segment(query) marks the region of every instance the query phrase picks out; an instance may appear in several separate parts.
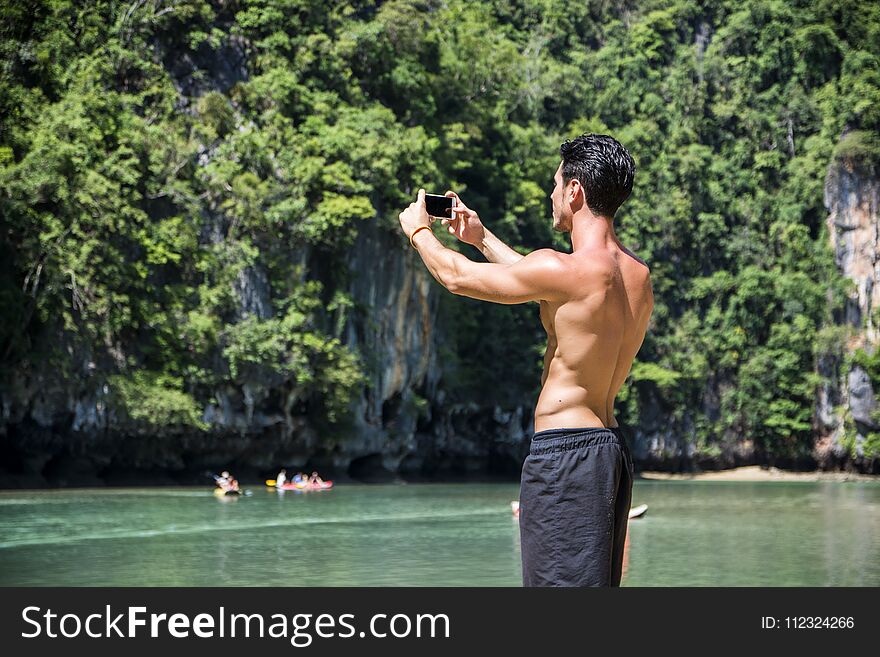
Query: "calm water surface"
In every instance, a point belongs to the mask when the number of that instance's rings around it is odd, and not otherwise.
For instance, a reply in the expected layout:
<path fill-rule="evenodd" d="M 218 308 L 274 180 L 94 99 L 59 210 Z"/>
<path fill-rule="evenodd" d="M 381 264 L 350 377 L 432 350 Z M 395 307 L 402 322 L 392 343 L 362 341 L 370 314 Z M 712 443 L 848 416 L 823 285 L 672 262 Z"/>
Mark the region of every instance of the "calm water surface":
<path fill-rule="evenodd" d="M 298 586 L 393 585 L 437 585 L 520 586 L 519 528 L 508 503 L 519 495 L 516 484 L 419 484 L 378 486 L 346 485 L 321 493 L 281 493 L 254 487 L 252 497 L 218 500 L 208 489 L 115 489 L 0 493 L 0 585 L 273 585 Z M 729 585 L 818 586 L 880 586 L 880 482 L 724 482 L 636 481 L 633 504 L 649 504 L 646 517 L 631 521 L 625 586 Z"/>

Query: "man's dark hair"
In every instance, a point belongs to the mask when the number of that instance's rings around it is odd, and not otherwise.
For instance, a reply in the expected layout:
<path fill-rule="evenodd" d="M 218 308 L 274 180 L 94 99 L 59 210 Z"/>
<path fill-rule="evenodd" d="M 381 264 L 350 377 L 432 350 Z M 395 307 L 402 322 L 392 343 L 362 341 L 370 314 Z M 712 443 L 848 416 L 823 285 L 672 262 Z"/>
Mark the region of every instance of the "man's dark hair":
<path fill-rule="evenodd" d="M 589 133 L 564 142 L 561 146 L 563 184 L 567 185 L 572 179 L 577 179 L 584 189 L 587 205 L 596 214 L 613 218 L 620 205 L 627 199 L 631 192 L 635 173 L 635 163 L 628 151 L 616 140 L 610 136 Z"/>

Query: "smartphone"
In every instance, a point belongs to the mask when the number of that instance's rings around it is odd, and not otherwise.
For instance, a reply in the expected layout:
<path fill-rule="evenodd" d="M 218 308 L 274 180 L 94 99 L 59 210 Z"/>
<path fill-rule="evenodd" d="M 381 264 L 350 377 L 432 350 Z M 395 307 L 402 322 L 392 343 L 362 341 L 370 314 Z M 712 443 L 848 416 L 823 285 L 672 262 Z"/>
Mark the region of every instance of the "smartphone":
<path fill-rule="evenodd" d="M 442 196 L 431 194 L 425 194 L 425 200 L 427 212 L 429 216 L 444 218 L 452 218 L 452 209 L 454 201 L 453 197 Z"/>

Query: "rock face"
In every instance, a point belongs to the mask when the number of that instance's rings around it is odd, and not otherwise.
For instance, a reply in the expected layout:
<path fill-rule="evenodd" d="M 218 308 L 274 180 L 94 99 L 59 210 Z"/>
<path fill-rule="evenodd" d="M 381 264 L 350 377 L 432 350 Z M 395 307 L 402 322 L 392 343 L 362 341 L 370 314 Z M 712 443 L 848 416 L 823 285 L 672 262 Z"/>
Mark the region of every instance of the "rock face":
<path fill-rule="evenodd" d="M 348 258 L 353 275 L 348 293 L 373 321 L 368 327 L 349 320 L 345 328 L 344 339 L 346 345 L 365 355 L 371 379 L 356 405 L 354 416 L 358 445 L 346 444 L 336 458 L 352 460 L 357 471 L 366 468 L 383 472 L 396 472 L 407 454 L 415 451 L 417 415 L 411 411 L 414 392 L 420 389 L 427 397 L 433 397 L 439 373 L 437 369 L 434 332 L 437 298 L 431 277 L 422 266 L 417 267 L 411 253 L 401 250 L 397 240 L 371 222 L 362 227 Z"/>
<path fill-rule="evenodd" d="M 880 328 L 877 324 L 877 311 L 880 306 L 880 182 L 874 169 L 845 162 L 834 162 L 829 168 L 824 191 L 825 204 L 829 213 L 826 221 L 837 264 L 841 272 L 855 283 L 855 294 L 847 299 L 842 322 L 852 327 L 851 338 L 844 347 L 849 351 L 862 349 L 869 354 L 874 353 L 880 343 Z M 876 410 L 878 405 L 871 379 L 865 369 L 857 365 L 844 372 L 842 355 L 831 354 L 820 357 L 817 370 L 824 380 L 817 397 L 817 426 L 819 430 L 816 452 L 820 463 L 830 465 L 844 457 L 848 451 L 844 444 L 848 438 L 854 442 L 857 459 L 863 457 L 861 446 L 868 434 L 879 430 Z"/>
<path fill-rule="evenodd" d="M 880 335 L 873 314 L 880 305 L 880 223 L 877 218 L 880 207 L 880 181 L 872 172 L 842 163 L 835 163 L 830 167 L 824 190 L 825 205 L 829 212 L 827 224 L 838 267 L 843 274 L 856 283 L 857 297 L 848 300 L 845 320 L 857 328 L 864 328 L 860 342 L 867 344 L 876 344 Z"/>
<path fill-rule="evenodd" d="M 400 238 L 371 223 L 363 226 L 347 259 L 354 273 L 348 292 L 366 315 L 365 321 L 349 320 L 344 330 L 344 343 L 366 356 L 370 378 L 353 412 L 355 425 L 351 439 L 338 444 L 332 456 L 332 467 L 347 468 L 352 475 L 380 479 L 395 474 L 416 477 L 438 473 L 486 471 L 509 474 L 518 469 L 526 450 L 533 419 L 527 401 L 512 410 L 445 404 L 446 394 L 440 383 L 444 372 L 436 351 L 443 338 L 436 327 L 440 289 L 413 250 L 400 248 Z"/>

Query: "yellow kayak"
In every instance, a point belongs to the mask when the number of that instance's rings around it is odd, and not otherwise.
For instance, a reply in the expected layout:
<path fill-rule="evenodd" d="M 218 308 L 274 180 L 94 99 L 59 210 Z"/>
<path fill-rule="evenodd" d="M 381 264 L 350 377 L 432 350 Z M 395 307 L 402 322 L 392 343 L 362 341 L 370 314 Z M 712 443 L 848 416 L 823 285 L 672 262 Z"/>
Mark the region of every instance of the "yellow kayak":
<path fill-rule="evenodd" d="M 224 490 L 220 488 L 215 488 L 213 492 L 215 496 L 221 497 L 228 496 L 242 495 L 242 490 Z"/>

